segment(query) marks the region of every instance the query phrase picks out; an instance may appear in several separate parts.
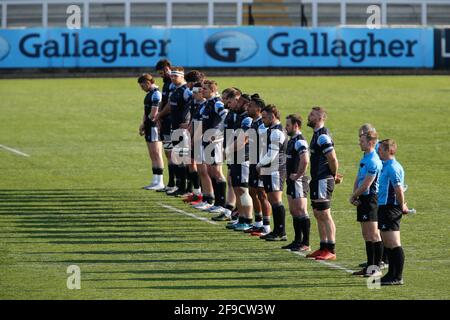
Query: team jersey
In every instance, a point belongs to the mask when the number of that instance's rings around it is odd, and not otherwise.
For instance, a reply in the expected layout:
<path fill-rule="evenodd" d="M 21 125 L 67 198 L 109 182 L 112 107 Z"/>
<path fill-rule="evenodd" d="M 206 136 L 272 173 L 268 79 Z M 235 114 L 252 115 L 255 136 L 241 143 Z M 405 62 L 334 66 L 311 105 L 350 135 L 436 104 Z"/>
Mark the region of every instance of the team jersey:
<path fill-rule="evenodd" d="M 170 103 L 171 111 L 171 129 L 174 130 L 178 129 L 182 123 L 188 123 L 190 120 L 190 100 L 192 96 L 192 92 L 189 89 L 185 83 L 183 85 L 176 87 L 171 94 L 169 99 Z"/>
<path fill-rule="evenodd" d="M 228 111 L 224 107 L 224 105 L 219 96 L 215 96 L 207 100 L 207 101 L 202 113 L 203 129 L 203 133 L 209 129 L 218 129 L 223 131 L 223 123 Z"/>
<path fill-rule="evenodd" d="M 240 131 L 236 131 L 240 129 L 243 130 L 241 132 L 245 133 L 247 130 L 251 128 L 252 120 L 252 118 L 248 116 L 248 112 L 244 111 L 240 113 L 236 113 L 237 117 L 236 121 L 234 123 L 233 129 L 235 133 L 235 140 L 236 142 L 239 132 Z M 248 161 L 249 159 L 249 146 L 247 142 L 244 147 L 244 161 Z M 237 159 L 237 155 L 238 153 L 236 149 L 234 149 L 235 157 L 235 163 L 239 163 L 239 159 Z"/>
<path fill-rule="evenodd" d="M 158 107 L 159 104 L 161 100 L 161 94 L 159 91 L 158 87 L 154 87 L 152 90 L 148 91 L 144 99 L 144 110 L 145 118 L 144 125 L 150 127 L 155 127 L 156 123 L 152 121 L 149 117 L 151 113 L 152 108 L 154 107 Z"/>
<path fill-rule="evenodd" d="M 364 180 L 368 176 L 374 176 L 375 178 L 373 182 L 367 190 L 362 193 L 362 195 L 376 195 L 378 192 L 379 183 L 379 179 L 380 173 L 382 169 L 382 163 L 376 151 L 375 150 L 364 155 L 360 162 L 359 167 L 357 178 L 357 184 L 358 188 L 361 186 Z"/>
<path fill-rule="evenodd" d="M 256 152 L 255 155 L 250 156 L 251 164 L 256 164 L 259 162 L 261 153 L 264 153 L 261 146 L 262 145 L 260 141 L 260 134 L 263 134 L 266 130 L 261 115 L 257 118 L 252 120 L 251 128 L 253 131 L 249 136 L 249 146 L 251 153 Z"/>
<path fill-rule="evenodd" d="M 379 181 L 378 202 L 379 205 L 399 205 L 395 194 L 394 187 L 399 186 L 399 185 L 403 187 L 404 183 L 404 169 L 396 159 L 392 159 L 383 162 L 382 168 Z"/>
<path fill-rule="evenodd" d="M 284 171 L 286 164 L 286 154 L 287 140 L 283 131 L 282 123 L 278 123 L 273 125 L 267 129 L 265 138 L 266 140 L 265 146 L 266 152 L 259 162 L 260 166 L 265 167 L 270 167 L 273 161 L 275 161 L 278 157 L 278 171 Z"/>
<path fill-rule="evenodd" d="M 229 110 L 224 120 L 224 128 L 225 132 L 223 145 L 225 149 L 226 147 L 226 141 L 227 143 L 226 136 L 227 129 L 233 130 L 232 129 L 234 128 L 234 124 L 237 118 L 237 114 L 235 112 L 228 109 Z"/>
<path fill-rule="evenodd" d="M 170 77 L 165 77 L 163 78 L 162 97 L 161 102 L 160 113 L 165 108 L 167 103 L 168 103 L 172 83 Z M 170 114 L 162 119 L 161 120 L 161 132 L 165 134 L 170 134 L 170 129 L 171 125 Z"/>
<path fill-rule="evenodd" d="M 310 159 L 311 167 L 310 166 L 311 178 L 314 180 L 318 180 L 330 177 L 332 174 L 330 167 L 329 169 L 328 161 L 325 155 L 334 150 L 334 142 L 332 141 L 328 128 L 322 127 L 315 131 L 311 140 L 310 147 L 310 151 L 311 155 Z"/>
<path fill-rule="evenodd" d="M 303 136 L 301 132 L 291 137 L 291 138 L 287 144 L 286 155 L 286 164 L 287 176 L 293 173 L 297 173 L 300 161 L 300 156 L 303 154 L 308 152 L 308 144 Z"/>

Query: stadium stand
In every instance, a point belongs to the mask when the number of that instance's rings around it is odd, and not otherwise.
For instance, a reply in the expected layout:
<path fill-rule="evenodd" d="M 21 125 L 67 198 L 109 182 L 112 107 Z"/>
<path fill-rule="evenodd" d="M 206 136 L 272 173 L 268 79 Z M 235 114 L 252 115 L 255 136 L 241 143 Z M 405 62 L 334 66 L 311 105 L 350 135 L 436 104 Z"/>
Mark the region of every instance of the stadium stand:
<path fill-rule="evenodd" d="M 0 4 L 1 28 L 23 28 L 47 26 L 52 27 L 64 27 L 67 16 L 66 9 L 69 4 L 79 4 L 84 11 L 84 3 L 88 4 L 88 19 L 84 18 L 83 23 L 92 27 L 129 26 L 159 26 L 230 25 L 243 25 L 312 26 L 364 25 L 368 16 L 366 12 L 368 5 L 380 3 L 382 10 L 386 9 L 387 14 L 383 19 L 383 24 L 395 26 L 411 26 L 426 25 L 435 26 L 450 25 L 450 0 L 398 0 L 386 1 L 348 0 L 344 1 L 334 0 L 172 0 L 171 11 L 167 8 L 169 1 L 141 0 L 90 0 L 80 1 L 54 0 L 5 0 Z M 317 12 L 316 17 L 312 12 Z"/>

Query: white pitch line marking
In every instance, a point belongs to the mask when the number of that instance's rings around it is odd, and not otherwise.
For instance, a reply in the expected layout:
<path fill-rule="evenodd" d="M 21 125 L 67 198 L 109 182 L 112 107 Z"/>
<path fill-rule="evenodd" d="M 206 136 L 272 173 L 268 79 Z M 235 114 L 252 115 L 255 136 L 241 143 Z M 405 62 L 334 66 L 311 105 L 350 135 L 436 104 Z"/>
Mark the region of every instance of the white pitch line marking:
<path fill-rule="evenodd" d="M 167 209 L 175 211 L 179 213 L 183 214 L 201 221 L 203 221 L 211 224 L 218 225 L 218 223 L 214 221 L 211 221 L 204 217 L 200 217 L 194 214 L 186 212 L 180 209 L 178 209 L 169 205 L 165 205 L 163 204 L 162 206 Z"/>
<path fill-rule="evenodd" d="M 197 215 L 178 209 L 169 205 L 162 204 L 163 207 L 170 210 L 183 214 L 201 221 L 216 225 L 219 225 L 219 223 L 212 221 L 211 221 L 206 218 L 197 216 Z M 337 264 L 322 260 L 313 260 L 315 261 L 322 264 L 334 269 L 336 269 L 344 271 L 348 273 L 352 273 L 355 271 L 346 268 Z M 305 253 L 286 250 L 294 254 L 304 257 L 307 255 Z"/>
<path fill-rule="evenodd" d="M 31 156 L 27 154 L 15 149 L 0 144 L 0 148 L 2 148 L 9 151 L 22 156 L 29 157 Z"/>

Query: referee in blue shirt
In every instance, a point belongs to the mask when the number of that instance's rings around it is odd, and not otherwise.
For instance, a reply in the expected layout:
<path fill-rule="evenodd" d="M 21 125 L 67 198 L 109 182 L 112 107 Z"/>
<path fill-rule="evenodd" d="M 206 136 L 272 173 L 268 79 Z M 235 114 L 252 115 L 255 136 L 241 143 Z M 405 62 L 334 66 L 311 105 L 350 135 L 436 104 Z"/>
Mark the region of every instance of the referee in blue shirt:
<path fill-rule="evenodd" d="M 381 231 L 381 235 L 389 260 L 389 266 L 388 273 L 381 278 L 381 285 L 403 285 L 403 280 L 402 275 L 405 257 L 404 253 L 400 240 L 400 222 L 403 214 L 408 213 L 408 208 L 405 201 L 403 186 L 404 186 L 404 172 L 403 168 L 395 158 L 397 149 L 397 145 L 395 141 L 391 139 L 386 139 L 379 142 L 379 152 L 380 158 L 383 162 L 383 167 L 381 173 L 379 182 L 378 205 L 378 227 Z"/>
<path fill-rule="evenodd" d="M 381 276 L 379 269 L 383 252 L 383 247 L 377 222 L 378 221 L 377 212 L 378 208 L 377 199 L 379 177 L 382 169 L 382 163 L 375 149 L 378 136 L 375 130 L 364 131 L 364 126 L 359 129 L 359 143 L 364 155 L 360 162 L 357 176 L 356 177 L 352 194 L 350 198 L 350 203 L 357 206 L 357 221 L 361 223 L 362 234 L 365 241 L 367 258 L 367 266 L 361 270 L 353 273 L 355 275 L 369 276 L 374 275 Z M 377 266 L 374 272 L 367 268 L 370 266 Z"/>

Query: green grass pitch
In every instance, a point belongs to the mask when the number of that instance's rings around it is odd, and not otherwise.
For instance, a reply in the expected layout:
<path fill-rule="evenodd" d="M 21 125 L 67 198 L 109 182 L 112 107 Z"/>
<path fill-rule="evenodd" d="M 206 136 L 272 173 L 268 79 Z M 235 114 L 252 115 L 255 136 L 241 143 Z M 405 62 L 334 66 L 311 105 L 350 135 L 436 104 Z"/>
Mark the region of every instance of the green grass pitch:
<path fill-rule="evenodd" d="M 190 209 L 178 200 L 139 189 L 151 179 L 151 168 L 144 142 L 138 134 L 144 96 L 134 78 L 100 79 L 0 80 L 0 144 L 17 149 L 31 156 L 24 157 L 0 148 L 0 299 L 449 299 L 448 276 L 450 269 L 450 193 L 449 183 L 450 163 L 450 78 L 435 76 L 360 77 L 298 77 L 216 78 L 221 88 L 236 86 L 250 93 L 259 92 L 266 101 L 280 106 L 283 116 L 296 111 L 305 118 L 312 105 L 324 105 L 329 111 L 328 126 L 333 134 L 344 183 L 335 188 L 332 212 L 337 226 L 337 259 L 334 263 L 346 269 L 357 270 L 357 265 L 365 259 L 364 246 L 354 208 L 347 203 L 361 154 L 358 146 L 357 129 L 362 123 L 370 122 L 377 128 L 382 138 L 395 138 L 399 146 L 397 159 L 404 165 L 408 187 L 406 195 L 409 206 L 416 208 L 418 213 L 402 220 L 402 241 L 406 256 L 403 286 L 369 291 L 365 279 L 353 277 L 344 270 L 317 263 L 280 249 L 280 243 L 267 243 L 243 234 L 226 230 L 223 224 L 212 225 L 172 210 L 169 206 L 204 217 L 210 216 Z M 66 286 L 68 265 L 78 265 L 81 270 L 81 290 L 69 290 Z M 312 218 L 312 247 L 316 248 L 318 241 L 316 223 Z M 287 217 L 288 236 L 293 237 L 292 220 Z M 312 130 L 306 126 L 303 131 L 309 141 Z"/>

